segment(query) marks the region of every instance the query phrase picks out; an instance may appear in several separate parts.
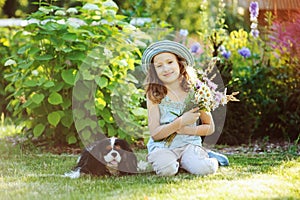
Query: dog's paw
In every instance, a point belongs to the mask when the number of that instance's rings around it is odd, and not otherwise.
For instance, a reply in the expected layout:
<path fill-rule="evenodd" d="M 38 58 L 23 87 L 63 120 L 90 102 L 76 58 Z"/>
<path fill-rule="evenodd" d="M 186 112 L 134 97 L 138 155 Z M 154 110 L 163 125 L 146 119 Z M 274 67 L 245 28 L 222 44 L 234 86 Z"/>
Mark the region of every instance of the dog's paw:
<path fill-rule="evenodd" d="M 138 170 L 139 172 L 143 171 L 147 171 L 146 170 L 149 165 L 148 162 L 142 161 L 144 160 L 140 160 L 137 165 Z"/>

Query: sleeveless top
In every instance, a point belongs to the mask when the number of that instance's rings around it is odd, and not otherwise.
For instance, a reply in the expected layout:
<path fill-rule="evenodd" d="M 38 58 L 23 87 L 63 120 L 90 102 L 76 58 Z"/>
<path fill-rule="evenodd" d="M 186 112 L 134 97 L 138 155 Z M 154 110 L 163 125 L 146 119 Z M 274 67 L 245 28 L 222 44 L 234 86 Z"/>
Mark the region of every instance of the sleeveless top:
<path fill-rule="evenodd" d="M 200 136 L 177 134 L 175 138 L 173 140 L 170 145 L 167 145 L 165 141 L 154 141 L 151 136 L 147 144 L 148 152 L 150 153 L 157 148 L 167 148 L 172 149 L 185 146 L 185 145 L 190 144 L 196 145 L 198 146 L 202 146 L 202 141 Z M 177 117 L 174 113 L 178 115 L 180 115 L 184 109 L 185 106 L 183 102 L 175 102 L 171 100 L 167 95 L 166 97 L 164 97 L 159 105 L 160 117 L 160 124 L 167 124 L 175 120 Z M 193 126 L 196 126 L 196 122 L 195 125 Z"/>

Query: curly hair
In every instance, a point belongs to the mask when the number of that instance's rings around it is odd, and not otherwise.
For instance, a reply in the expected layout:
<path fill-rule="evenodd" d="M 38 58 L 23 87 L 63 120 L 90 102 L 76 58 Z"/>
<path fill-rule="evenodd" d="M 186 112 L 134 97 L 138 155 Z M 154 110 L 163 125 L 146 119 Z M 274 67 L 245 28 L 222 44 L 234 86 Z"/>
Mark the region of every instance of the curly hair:
<path fill-rule="evenodd" d="M 146 79 L 145 87 L 145 91 L 147 96 L 153 103 L 158 104 L 160 103 L 163 98 L 167 95 L 167 90 L 166 86 L 164 86 L 163 82 L 159 79 L 154 67 L 153 60 L 152 58 L 152 60 L 149 67 Z M 179 65 L 180 73 L 182 77 L 181 86 L 183 90 L 187 92 L 191 87 L 191 79 L 186 69 L 188 64 L 187 65 L 187 61 L 183 58 L 178 56 L 179 55 L 174 54 L 176 57 L 177 61 Z"/>

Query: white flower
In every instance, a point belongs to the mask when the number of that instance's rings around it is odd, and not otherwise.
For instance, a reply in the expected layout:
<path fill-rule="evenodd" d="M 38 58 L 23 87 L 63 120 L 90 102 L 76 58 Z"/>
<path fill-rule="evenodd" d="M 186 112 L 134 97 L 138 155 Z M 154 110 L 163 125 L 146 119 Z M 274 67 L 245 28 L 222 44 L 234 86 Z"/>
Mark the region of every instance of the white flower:
<path fill-rule="evenodd" d="M 61 10 L 57 10 L 54 14 L 58 16 L 65 16 L 66 15 L 65 11 Z"/>
<path fill-rule="evenodd" d="M 68 18 L 67 22 L 66 23 L 66 24 L 75 28 L 79 28 L 81 26 L 88 25 L 85 23 L 86 22 L 82 20 L 77 18 Z"/>
<path fill-rule="evenodd" d="M 66 23 L 64 19 L 63 19 L 56 21 L 58 24 L 65 24 Z"/>
<path fill-rule="evenodd" d="M 103 2 L 103 4 L 101 4 L 105 7 L 114 8 L 114 9 L 118 9 L 118 7 L 116 3 L 110 0 Z"/>
<path fill-rule="evenodd" d="M 87 10 L 100 10 L 100 9 L 96 4 L 86 3 L 82 8 L 82 9 Z"/>
<path fill-rule="evenodd" d="M 15 60 L 11 59 L 9 59 L 5 62 L 4 66 L 16 65 L 17 64 Z"/>
<path fill-rule="evenodd" d="M 107 16 L 115 16 L 116 15 L 116 11 L 111 9 L 106 9 L 108 10 L 105 10 L 104 14 Z"/>
<path fill-rule="evenodd" d="M 55 22 L 55 20 L 51 19 L 46 19 L 40 22 L 43 26 L 44 25 L 49 22 Z"/>
<path fill-rule="evenodd" d="M 251 23 L 251 27 L 249 28 L 253 29 L 257 29 L 258 24 L 254 22 L 255 23 Z"/>
<path fill-rule="evenodd" d="M 51 9 L 44 7 L 39 7 L 39 9 L 38 10 L 46 14 L 48 14 L 54 10 L 52 9 Z"/>
<path fill-rule="evenodd" d="M 33 70 L 32 73 L 32 75 L 36 76 L 40 73 L 36 70 Z"/>
<path fill-rule="evenodd" d="M 126 60 L 124 59 L 123 59 L 119 61 L 119 64 L 122 66 L 128 66 L 128 64 Z"/>
<path fill-rule="evenodd" d="M 145 23 L 149 23 L 153 20 L 150 18 L 133 18 L 130 22 L 131 25 L 139 26 L 143 26 Z"/>
<path fill-rule="evenodd" d="M 180 29 L 180 32 L 179 32 L 181 36 L 186 37 L 188 34 L 188 30 L 184 29 Z"/>
<path fill-rule="evenodd" d="M 79 11 L 75 8 L 68 8 L 66 12 L 70 14 L 77 14 L 78 12 Z"/>
<path fill-rule="evenodd" d="M 113 56 L 112 52 L 108 49 L 106 48 L 104 48 L 104 52 L 103 55 L 106 56 L 107 59 L 114 57 Z"/>
<path fill-rule="evenodd" d="M 136 30 L 136 27 L 130 24 L 126 24 L 128 25 L 123 26 L 123 31 L 125 32 L 129 32 L 129 33 Z"/>
<path fill-rule="evenodd" d="M 30 19 L 26 21 L 28 22 L 26 23 L 30 24 L 34 24 L 34 23 L 38 24 L 40 21 L 40 20 L 33 18 Z"/>
<path fill-rule="evenodd" d="M 99 26 L 100 24 L 100 22 L 98 21 L 93 21 L 91 24 L 91 26 Z"/>
<path fill-rule="evenodd" d="M 101 25 L 114 25 L 113 22 L 109 22 L 105 19 L 101 19 L 100 22 Z"/>

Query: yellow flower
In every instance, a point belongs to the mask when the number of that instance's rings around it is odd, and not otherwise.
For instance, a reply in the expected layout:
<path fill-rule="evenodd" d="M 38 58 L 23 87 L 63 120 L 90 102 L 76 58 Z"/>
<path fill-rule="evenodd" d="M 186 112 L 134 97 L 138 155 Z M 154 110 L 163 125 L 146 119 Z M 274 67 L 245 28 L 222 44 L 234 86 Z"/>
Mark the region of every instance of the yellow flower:
<path fill-rule="evenodd" d="M 248 33 L 242 29 L 237 30 L 239 31 L 232 31 L 230 34 L 230 43 L 232 44 L 232 48 L 234 49 L 238 49 L 242 47 L 247 46 L 247 43 Z"/>

